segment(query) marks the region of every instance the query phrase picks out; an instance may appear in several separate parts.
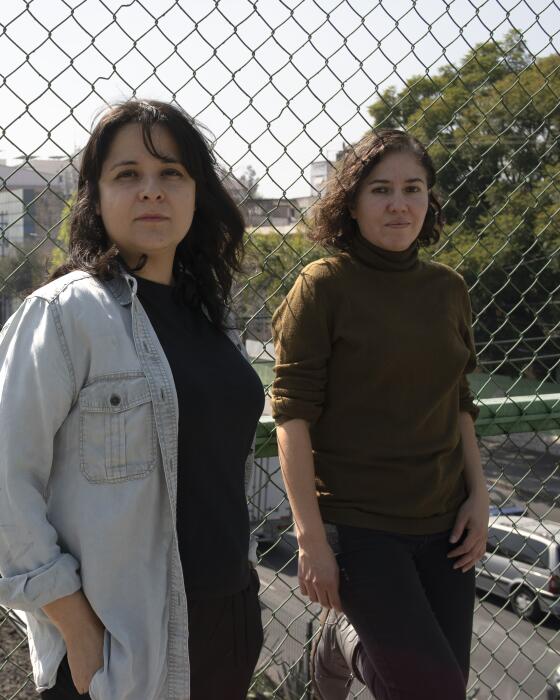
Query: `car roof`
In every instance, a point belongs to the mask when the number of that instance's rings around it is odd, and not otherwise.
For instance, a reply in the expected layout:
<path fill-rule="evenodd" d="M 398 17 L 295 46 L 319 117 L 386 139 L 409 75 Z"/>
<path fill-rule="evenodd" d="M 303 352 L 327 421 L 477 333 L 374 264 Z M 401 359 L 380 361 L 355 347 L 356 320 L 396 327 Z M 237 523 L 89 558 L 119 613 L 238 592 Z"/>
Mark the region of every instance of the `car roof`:
<path fill-rule="evenodd" d="M 509 516 L 502 515 L 490 518 L 489 525 L 517 532 L 521 534 L 535 535 L 543 538 L 547 540 L 553 540 L 560 544 L 560 523 L 548 520 L 544 520 L 540 521 L 530 517 L 524 516 Z"/>

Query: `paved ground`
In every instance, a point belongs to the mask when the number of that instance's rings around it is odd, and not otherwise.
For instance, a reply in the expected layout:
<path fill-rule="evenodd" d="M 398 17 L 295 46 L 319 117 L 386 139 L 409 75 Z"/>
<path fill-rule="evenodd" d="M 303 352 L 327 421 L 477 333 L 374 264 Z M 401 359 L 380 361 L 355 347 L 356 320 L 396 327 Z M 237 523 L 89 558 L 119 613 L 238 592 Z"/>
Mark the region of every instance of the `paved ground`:
<path fill-rule="evenodd" d="M 474 624 L 471 685 L 470 696 L 479 700 L 546 700 L 547 680 L 560 663 L 560 623 L 554 619 L 545 620 L 536 626 L 520 619 L 506 608 L 503 602 L 493 597 L 487 597 L 478 603 Z M 519 435 L 485 438 L 482 443 L 482 454 L 487 477 L 495 503 L 527 503 L 529 510 L 536 517 L 547 518 L 560 522 L 560 509 L 555 504 L 560 502 L 560 442 L 555 435 Z M 273 655 L 277 663 L 284 661 L 293 664 L 303 653 L 303 646 L 310 633 L 309 622 L 316 629 L 319 607 L 308 603 L 298 592 L 294 539 L 288 537 L 283 545 L 267 555 L 259 571 L 262 583 L 263 617 L 266 627 L 266 646 L 262 657 L 263 661 Z M 359 700 L 370 700 L 371 694 L 362 690 Z M 360 689 L 356 683 L 351 690 L 356 694 Z"/>
<path fill-rule="evenodd" d="M 38 700 L 38 696 L 28 676 L 30 671 L 29 655 L 26 642 L 22 638 L 22 634 L 15 624 L 0 611 L 0 700 L 15 698 L 19 700 Z"/>
<path fill-rule="evenodd" d="M 471 696 L 479 700 L 546 700 L 547 681 L 560 663 L 560 622 L 554 619 L 546 620 L 537 625 L 521 620 L 493 596 L 477 601 L 473 638 Z M 303 645 L 308 635 L 308 624 L 311 620 L 316 630 L 319 607 L 308 603 L 298 592 L 295 561 L 289 562 L 291 550 L 286 547 L 283 552 L 277 551 L 266 559 L 267 565 L 259 568 L 262 586 L 263 616 L 266 627 L 266 646 L 262 656 L 262 661 L 274 654 L 277 664 L 283 661 L 293 664 L 303 652 Z M 358 696 L 363 700 L 370 700 L 371 696 L 366 690 Z M 360 685 L 354 684 L 353 691 L 360 691 Z M 283 573 L 276 574 L 276 569 L 284 569 Z"/>

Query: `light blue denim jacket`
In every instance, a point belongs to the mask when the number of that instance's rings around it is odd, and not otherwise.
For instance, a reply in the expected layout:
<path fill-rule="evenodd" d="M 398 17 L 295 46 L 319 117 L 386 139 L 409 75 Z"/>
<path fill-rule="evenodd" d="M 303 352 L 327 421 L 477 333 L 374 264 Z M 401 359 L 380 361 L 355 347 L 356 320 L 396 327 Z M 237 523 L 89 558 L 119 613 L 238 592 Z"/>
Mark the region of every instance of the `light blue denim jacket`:
<path fill-rule="evenodd" d="M 171 370 L 155 333 L 136 295 L 136 280 L 126 275 L 104 283 L 78 270 L 55 280 L 29 296 L 0 332 L 0 574 L 0 604 L 25 612 L 35 681 L 39 692 L 55 685 L 57 668 L 66 651 L 62 636 L 40 608 L 81 588 L 105 627 L 104 666 L 93 677 L 89 691 L 93 700 L 189 700 L 189 681 L 187 605 L 176 532 L 178 403 Z M 229 338 L 244 352 L 238 334 L 228 331 Z M 246 484 L 252 468 L 252 450 L 247 459 Z M 253 541 L 249 558 L 254 562 L 256 546 Z"/>

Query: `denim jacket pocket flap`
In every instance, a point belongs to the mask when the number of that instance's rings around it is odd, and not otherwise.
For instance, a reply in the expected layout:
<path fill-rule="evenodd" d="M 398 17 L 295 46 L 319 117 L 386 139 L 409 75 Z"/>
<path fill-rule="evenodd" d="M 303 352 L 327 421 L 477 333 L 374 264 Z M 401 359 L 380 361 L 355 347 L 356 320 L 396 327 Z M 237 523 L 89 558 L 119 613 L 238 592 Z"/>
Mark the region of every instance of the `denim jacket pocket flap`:
<path fill-rule="evenodd" d="M 146 378 L 142 376 L 121 378 L 118 374 L 116 377 L 99 380 L 83 388 L 79 396 L 79 402 L 81 410 L 92 412 L 106 412 L 117 413 L 151 401 L 151 398 Z"/>
<path fill-rule="evenodd" d="M 147 381 L 144 376 L 122 374 L 98 379 L 83 388 L 79 396 L 80 426 L 80 455 L 82 472 L 89 481 L 97 483 L 117 482 L 144 477 L 153 470 L 159 454 L 153 407 Z"/>

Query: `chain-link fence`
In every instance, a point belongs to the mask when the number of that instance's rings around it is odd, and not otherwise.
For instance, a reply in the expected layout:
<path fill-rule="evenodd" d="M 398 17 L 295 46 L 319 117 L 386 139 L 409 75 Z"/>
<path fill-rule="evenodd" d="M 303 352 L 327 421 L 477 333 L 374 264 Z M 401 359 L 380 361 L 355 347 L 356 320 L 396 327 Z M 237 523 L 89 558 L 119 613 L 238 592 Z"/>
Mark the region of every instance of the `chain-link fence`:
<path fill-rule="evenodd" d="M 560 608 L 559 534 L 560 334 L 559 260 L 560 4 L 555 0 L 378 0 L 201 0 L 195 3 L 184 0 L 15 0 L 0 7 L 0 325 L 64 254 L 68 238 L 67 213 L 76 184 L 76 169 L 93 115 L 102 105 L 135 95 L 176 101 L 211 130 L 227 183 L 243 211 L 247 222 L 246 273 L 237 280 L 235 304 L 244 324 L 246 345 L 266 388 L 272 381 L 271 315 L 304 264 L 326 253 L 307 241 L 311 209 L 343 152 L 373 125 L 406 127 L 428 145 L 437 168 L 447 227 L 434 257 L 460 270 L 470 286 L 480 367 L 470 378 L 482 409 L 477 427 L 493 506 L 487 559 L 480 565 L 469 693 L 472 698 L 559 698 L 560 628 L 555 612 Z M 273 426 L 266 409 L 259 431 L 260 457 L 252 486 L 251 520 L 261 539 L 261 590 L 265 643 L 251 697 L 310 698 L 307 653 L 319 611 L 298 594 L 295 549 L 288 507 L 277 460 Z M 0 612 L 0 699 L 34 697 L 22 626 L 14 612 Z M 355 685 L 351 691 L 363 699 L 369 695 Z"/>

